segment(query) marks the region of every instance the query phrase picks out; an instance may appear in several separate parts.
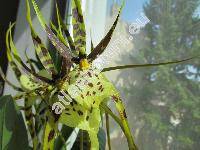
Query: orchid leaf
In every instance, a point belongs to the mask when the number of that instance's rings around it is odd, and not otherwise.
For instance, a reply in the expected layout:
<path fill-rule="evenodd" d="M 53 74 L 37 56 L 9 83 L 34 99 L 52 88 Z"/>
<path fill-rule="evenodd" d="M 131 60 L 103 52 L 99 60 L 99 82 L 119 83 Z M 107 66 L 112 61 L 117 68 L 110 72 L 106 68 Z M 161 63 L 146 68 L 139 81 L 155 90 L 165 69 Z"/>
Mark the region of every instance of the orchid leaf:
<path fill-rule="evenodd" d="M 28 135 L 27 137 L 26 129 L 21 112 L 19 111 L 14 103 L 14 101 L 11 96 L 5 96 L 0 98 L 0 140 L 0 149 L 2 150 L 11 149 L 20 150 L 24 149 L 28 149 Z"/>

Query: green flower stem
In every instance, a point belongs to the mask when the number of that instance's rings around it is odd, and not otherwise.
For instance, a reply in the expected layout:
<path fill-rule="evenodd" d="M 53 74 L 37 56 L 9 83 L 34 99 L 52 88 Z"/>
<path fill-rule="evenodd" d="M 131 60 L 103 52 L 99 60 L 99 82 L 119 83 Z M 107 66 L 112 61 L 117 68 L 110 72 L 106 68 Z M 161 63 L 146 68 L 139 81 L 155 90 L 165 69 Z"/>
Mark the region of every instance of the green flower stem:
<path fill-rule="evenodd" d="M 80 150 L 83 150 L 83 130 L 81 130 L 80 133 Z"/>
<path fill-rule="evenodd" d="M 33 150 L 37 150 L 37 149 L 39 142 L 37 137 L 34 137 L 33 142 Z"/>
<path fill-rule="evenodd" d="M 106 125 L 107 137 L 108 141 L 107 139 L 108 143 L 108 146 L 109 150 L 111 150 L 111 145 L 110 134 L 109 121 L 109 117 L 108 113 L 105 113 L 106 119 Z"/>
<path fill-rule="evenodd" d="M 123 126 L 120 119 L 114 114 L 106 104 L 102 103 L 101 105 L 100 103 L 100 108 L 102 109 L 112 117 L 118 124 L 118 126 L 119 124 L 121 128 L 124 132 Z"/>
<path fill-rule="evenodd" d="M 130 130 L 127 119 L 125 118 L 124 117 L 122 113 L 121 115 L 122 110 L 121 112 L 122 107 L 123 109 L 124 107 L 121 101 L 120 100 L 117 104 L 117 109 L 119 113 L 120 111 L 120 117 L 121 119 L 118 118 L 109 108 L 109 107 L 102 103 L 100 106 L 103 110 L 107 113 L 119 124 L 125 135 L 127 139 L 129 148 L 131 150 L 138 150 L 137 146 L 135 144 Z"/>

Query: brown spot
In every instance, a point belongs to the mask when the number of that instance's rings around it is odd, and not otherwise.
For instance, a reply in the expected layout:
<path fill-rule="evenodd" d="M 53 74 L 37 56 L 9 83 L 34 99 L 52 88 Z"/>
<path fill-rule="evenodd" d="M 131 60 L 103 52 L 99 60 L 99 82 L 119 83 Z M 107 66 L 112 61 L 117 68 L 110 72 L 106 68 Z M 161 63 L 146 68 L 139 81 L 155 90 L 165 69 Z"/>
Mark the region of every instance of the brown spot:
<path fill-rule="evenodd" d="M 88 77 L 92 77 L 91 72 L 86 73 L 90 76 Z"/>
<path fill-rule="evenodd" d="M 68 111 L 71 109 L 67 108 L 64 110 Z"/>
<path fill-rule="evenodd" d="M 104 88 L 102 88 L 101 91 L 102 93 L 104 90 Z"/>
<path fill-rule="evenodd" d="M 78 8 L 74 8 L 72 11 L 73 15 L 76 20 L 77 21 L 81 23 L 83 23 L 83 16 L 82 15 L 78 13 Z"/>
<path fill-rule="evenodd" d="M 78 113 L 79 116 L 82 116 L 83 114 L 83 112 L 79 110 Z"/>
<path fill-rule="evenodd" d="M 95 104 L 95 101 L 93 101 L 93 104 Z"/>
<path fill-rule="evenodd" d="M 93 91 L 93 95 L 97 94 L 95 93 L 97 92 Z"/>
<path fill-rule="evenodd" d="M 93 87 L 93 84 L 91 83 L 89 83 L 88 86 Z"/>
<path fill-rule="evenodd" d="M 77 101 L 76 101 L 73 99 L 74 104 L 77 105 L 78 104 Z"/>
<path fill-rule="evenodd" d="M 100 85 L 100 82 L 98 82 L 97 85 Z"/>
<path fill-rule="evenodd" d="M 73 110 L 74 111 L 76 111 L 74 107 Z"/>
<path fill-rule="evenodd" d="M 90 92 L 89 94 L 89 90 L 86 95 L 87 96 L 89 96 Z"/>
<path fill-rule="evenodd" d="M 82 80 L 79 80 L 77 83 L 79 83 L 77 84 L 81 83 Z"/>
<path fill-rule="evenodd" d="M 66 113 L 64 114 L 69 115 L 70 115 L 72 114 Z"/>
<path fill-rule="evenodd" d="M 91 114 L 93 111 L 93 107 L 91 107 L 90 112 Z"/>
<path fill-rule="evenodd" d="M 87 122 L 89 120 L 89 116 L 87 116 L 86 118 Z"/>
<path fill-rule="evenodd" d="M 116 102 L 118 102 L 118 98 L 116 96 L 112 96 L 113 100 Z"/>
<path fill-rule="evenodd" d="M 55 132 L 54 130 L 51 130 L 48 136 L 48 142 L 52 140 L 54 136 Z"/>
<path fill-rule="evenodd" d="M 83 16 L 81 15 L 80 14 L 78 19 L 80 23 L 83 23 Z"/>
<path fill-rule="evenodd" d="M 127 117 L 127 115 L 125 109 L 123 112 L 123 115 L 126 119 Z"/>
<path fill-rule="evenodd" d="M 36 41 L 40 44 L 41 44 L 41 39 L 37 36 L 33 39 Z"/>
<path fill-rule="evenodd" d="M 81 93 L 81 98 L 84 99 L 84 97 Z"/>
<path fill-rule="evenodd" d="M 98 90 L 101 90 L 103 86 L 101 84 Z"/>
<path fill-rule="evenodd" d="M 70 102 L 70 105 L 73 106 L 74 106 L 73 102 Z"/>
<path fill-rule="evenodd" d="M 43 61 L 44 66 L 45 65 L 48 65 L 53 63 L 51 59 Z"/>
<path fill-rule="evenodd" d="M 74 30 L 78 30 L 79 29 L 79 25 L 78 24 L 74 24 L 73 26 Z"/>
<path fill-rule="evenodd" d="M 48 56 L 49 55 L 48 51 L 45 47 L 41 47 L 43 57 L 44 56 Z"/>
<path fill-rule="evenodd" d="M 52 112 L 54 118 L 54 122 L 57 122 L 59 120 L 60 116 L 60 114 L 56 114 L 53 110 L 52 111 L 50 107 L 51 112 Z M 48 118 L 47 117 L 47 119 L 48 119 Z"/>

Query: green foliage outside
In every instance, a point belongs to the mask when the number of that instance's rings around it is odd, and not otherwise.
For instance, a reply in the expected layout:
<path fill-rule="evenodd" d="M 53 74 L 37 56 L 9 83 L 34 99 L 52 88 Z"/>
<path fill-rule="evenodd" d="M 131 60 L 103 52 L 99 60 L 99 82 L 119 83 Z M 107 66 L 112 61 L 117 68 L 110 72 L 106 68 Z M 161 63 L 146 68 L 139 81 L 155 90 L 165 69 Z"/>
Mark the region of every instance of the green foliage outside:
<path fill-rule="evenodd" d="M 136 129 L 140 129 L 137 135 L 137 142 L 140 150 L 198 150 L 200 146 L 200 64 L 199 59 L 183 63 L 158 67 L 141 69 L 136 69 L 133 74 L 126 78 L 131 79 L 131 81 L 124 80 L 125 84 L 124 90 L 129 100 L 127 106 L 131 106 L 129 113 L 132 119 L 131 122 Z M 138 41 L 144 41 L 144 46 L 137 46 L 138 50 L 131 58 L 135 64 L 142 63 L 155 63 L 162 62 L 165 60 L 173 60 L 190 56 L 196 56 L 200 55 L 200 19 L 195 10 L 200 6 L 200 0 L 164 0 L 160 1 L 156 0 L 149 0 L 151 1 L 144 6 L 145 15 L 152 21 L 141 31 L 145 36 L 143 37 L 138 36 Z M 121 73 L 119 78 L 124 76 L 125 72 Z M 137 80 L 136 84 L 134 84 L 134 80 Z"/>

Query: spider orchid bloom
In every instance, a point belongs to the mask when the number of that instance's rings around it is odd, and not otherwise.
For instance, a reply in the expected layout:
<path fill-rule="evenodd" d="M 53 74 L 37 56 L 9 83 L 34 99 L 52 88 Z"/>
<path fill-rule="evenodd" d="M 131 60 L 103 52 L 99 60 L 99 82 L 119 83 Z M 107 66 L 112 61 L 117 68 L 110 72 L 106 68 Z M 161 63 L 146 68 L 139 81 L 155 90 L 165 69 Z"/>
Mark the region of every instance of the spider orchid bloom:
<path fill-rule="evenodd" d="M 30 12 L 29 0 L 26 0 L 27 8 L 27 19 L 31 30 L 31 34 L 35 49 L 36 55 L 43 66 L 47 76 L 42 75 L 36 71 L 30 59 L 26 55 L 30 68 L 22 61 L 13 42 L 11 34 L 14 24 L 11 25 L 7 32 L 6 40 L 7 50 L 7 55 L 10 65 L 14 72 L 20 84 L 19 88 L 7 80 L 1 69 L 0 70 L 0 74 L 7 83 L 20 93 L 13 98 L 17 100 L 23 98 L 24 98 L 25 107 L 24 109 L 26 121 L 33 145 L 33 149 L 53 150 L 56 137 L 60 135 L 58 124 L 62 124 L 71 127 L 87 131 L 90 138 L 91 148 L 93 150 L 99 150 L 99 144 L 97 135 L 99 131 L 101 120 L 101 114 L 104 113 L 108 114 L 119 124 L 127 139 L 128 145 L 130 150 L 137 150 L 137 147 L 134 142 L 127 119 L 126 111 L 119 93 L 115 87 L 105 76 L 103 72 L 119 69 L 142 67 L 147 67 L 178 63 L 189 60 L 194 58 L 177 61 L 156 64 L 130 65 L 105 68 L 102 71 L 95 68 L 93 63 L 96 58 L 104 52 L 110 41 L 119 19 L 122 8 L 121 7 L 114 23 L 109 31 L 96 47 L 91 46 L 91 54 L 86 54 L 86 35 L 84 19 L 82 13 L 80 0 L 72 0 L 72 16 L 73 38 L 70 34 L 67 27 L 63 22 L 60 16 L 58 8 L 57 9 L 58 29 L 52 22 L 50 28 L 46 23 L 35 1 L 36 0 L 31 0 L 35 11 L 42 27 L 47 34 L 49 39 L 56 49 L 62 59 L 61 73 L 57 71 L 49 51 L 45 46 L 40 38 L 35 31 L 33 27 Z M 119 115 L 115 115 L 107 105 L 107 102 L 112 98 Z M 36 125 L 39 126 L 44 126 L 43 140 L 40 140 L 38 133 L 36 129 Z M 32 106 L 36 104 L 39 98 L 40 103 L 36 110 L 35 116 L 32 111 Z M 54 111 L 58 112 L 58 101 L 63 107 L 59 114 Z M 66 98 L 69 103 L 59 100 L 62 96 L 62 100 Z M 39 125 L 36 122 L 39 117 L 40 122 Z M 109 132 L 108 134 L 108 141 L 110 141 Z M 41 110 L 40 106 L 44 106 Z"/>

